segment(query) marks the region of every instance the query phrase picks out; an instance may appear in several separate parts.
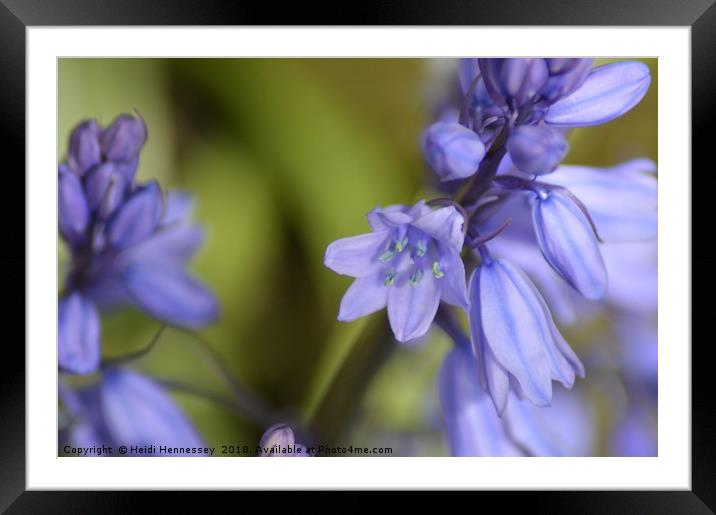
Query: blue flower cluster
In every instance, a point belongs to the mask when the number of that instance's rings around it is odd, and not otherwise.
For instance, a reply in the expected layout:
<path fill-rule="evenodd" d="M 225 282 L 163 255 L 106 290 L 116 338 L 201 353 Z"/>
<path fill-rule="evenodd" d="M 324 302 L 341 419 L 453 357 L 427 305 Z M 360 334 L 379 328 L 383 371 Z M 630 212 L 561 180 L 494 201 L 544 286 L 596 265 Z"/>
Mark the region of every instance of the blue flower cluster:
<path fill-rule="evenodd" d="M 454 454 L 491 454 L 514 453 L 514 438 L 506 440 L 503 416 L 534 420 L 534 408 L 553 405 L 553 380 L 571 389 L 577 376 L 584 377 L 585 367 L 558 330 L 553 314 L 564 322 L 586 301 L 598 301 L 610 296 L 609 268 L 602 251 L 612 243 L 656 240 L 657 226 L 655 164 L 647 159 L 636 159 L 607 168 L 560 165 L 570 149 L 565 136 L 569 129 L 606 123 L 628 112 L 644 98 L 651 80 L 649 68 L 641 62 L 625 61 L 594 67 L 591 59 L 462 59 L 458 70 L 463 102 L 453 116 L 444 116 L 424 132 L 425 159 L 454 197 L 372 210 L 367 216 L 372 232 L 332 242 L 326 252 L 324 264 L 336 272 L 356 278 L 341 302 L 338 320 L 349 321 L 385 308 L 396 339 L 403 342 L 422 337 L 436 320 L 457 343 L 444 364 L 440 384 L 448 440 Z M 444 315 L 452 308 L 438 309 L 442 302 L 465 311 L 469 322 L 469 338 L 455 317 Z M 488 445 L 475 446 L 476 438 L 495 435 Z M 475 417 L 475 413 L 487 413 L 485 399 L 491 399 L 493 413 Z"/>
<path fill-rule="evenodd" d="M 147 139 L 147 127 L 139 116 L 123 114 L 103 129 L 94 119 L 82 122 L 72 131 L 65 163 L 59 165 L 58 180 L 59 231 L 69 251 L 70 259 L 58 305 L 58 367 L 65 374 L 84 375 L 102 371 L 98 381 L 75 391 L 62 382 L 60 395 L 73 423 L 64 435 L 75 445 L 87 446 L 117 443 L 143 445 L 160 441 L 166 445 L 196 446 L 201 440 L 188 420 L 159 385 L 137 373 L 108 364 L 101 367 L 101 337 L 100 311 L 130 305 L 165 323 L 190 328 L 202 327 L 215 320 L 219 313 L 218 303 L 210 291 L 186 272 L 185 266 L 203 242 L 203 230 L 191 222 L 192 198 L 185 192 L 170 192 L 165 196 L 156 181 L 137 183 L 135 178 L 140 152 Z"/>
<path fill-rule="evenodd" d="M 139 184 L 134 181 L 140 152 L 147 138 L 146 126 L 139 116 L 121 115 L 106 128 L 101 128 L 95 120 L 81 122 L 72 133 L 66 163 L 59 166 L 58 183 L 59 231 L 69 249 L 71 258 L 58 308 L 59 328 L 59 366 L 64 373 L 87 374 L 97 369 L 100 359 L 100 324 L 98 310 L 128 303 L 164 322 L 189 327 L 199 327 L 214 321 L 218 315 L 218 305 L 213 295 L 183 269 L 202 243 L 203 230 L 191 222 L 192 197 L 182 192 L 170 192 L 165 199 L 157 181 Z"/>

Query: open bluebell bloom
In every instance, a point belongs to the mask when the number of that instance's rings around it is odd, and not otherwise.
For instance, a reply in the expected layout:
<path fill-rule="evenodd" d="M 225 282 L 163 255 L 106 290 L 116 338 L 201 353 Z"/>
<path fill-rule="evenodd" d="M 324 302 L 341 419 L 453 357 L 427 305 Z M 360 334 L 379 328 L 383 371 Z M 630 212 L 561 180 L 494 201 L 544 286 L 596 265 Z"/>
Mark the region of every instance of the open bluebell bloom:
<path fill-rule="evenodd" d="M 470 280 L 469 290 L 470 308 L 469 316 L 471 340 L 476 357 L 483 367 L 488 390 L 499 413 L 504 413 L 510 389 L 517 391 L 521 396 L 540 406 L 550 406 L 552 395 L 552 380 L 559 380 L 566 388 L 571 388 L 577 375 L 584 378 L 583 365 L 564 339 L 555 325 L 546 303 L 536 288 L 524 273 L 503 259 L 485 259 L 474 272 Z"/>
<path fill-rule="evenodd" d="M 204 447 L 203 442 L 193 425 L 171 398 L 158 384 L 139 373 L 125 369 L 112 368 L 102 372 L 99 382 L 74 391 L 66 387 L 60 388 L 60 395 L 73 422 L 67 432 L 67 439 L 71 445 L 87 447 L 99 445 L 113 446 L 115 453 L 120 445 L 128 446 L 127 455 L 192 455 L 191 451 L 161 453 L 160 447 L 181 448 Z M 131 453 L 131 446 L 148 448 L 149 452 Z"/>
<path fill-rule="evenodd" d="M 343 297 L 338 317 L 342 321 L 351 321 L 387 307 L 389 320 L 396 339 L 403 342 L 419 338 L 427 332 L 436 314 L 440 301 L 468 309 L 464 265 L 460 256 L 464 240 L 462 215 L 453 205 L 433 210 L 422 201 L 411 207 L 397 205 L 371 211 L 367 216 L 373 232 L 358 236 L 337 240 L 328 246 L 323 263 L 335 272 L 357 278 Z"/>
<path fill-rule="evenodd" d="M 96 369 L 99 359 L 99 310 L 124 305 L 132 305 L 167 323 L 188 327 L 201 327 L 215 320 L 219 310 L 214 295 L 186 272 L 185 266 L 203 241 L 203 230 L 191 222 L 191 200 L 185 192 L 171 192 L 165 197 L 155 180 L 141 185 L 133 182 L 140 151 L 147 137 L 146 128 L 141 118 L 124 114 L 103 130 L 93 121 L 83 122 L 73 131 L 66 165 L 60 165 L 58 173 L 59 231 L 69 248 L 71 257 L 63 294 L 59 302 L 59 367 L 67 373 L 84 374 Z"/>
<path fill-rule="evenodd" d="M 290 426 L 284 423 L 280 423 L 272 426 L 267 429 L 262 436 L 259 446 L 259 456 L 268 457 L 310 457 L 307 447 L 296 442 L 294 432 Z"/>

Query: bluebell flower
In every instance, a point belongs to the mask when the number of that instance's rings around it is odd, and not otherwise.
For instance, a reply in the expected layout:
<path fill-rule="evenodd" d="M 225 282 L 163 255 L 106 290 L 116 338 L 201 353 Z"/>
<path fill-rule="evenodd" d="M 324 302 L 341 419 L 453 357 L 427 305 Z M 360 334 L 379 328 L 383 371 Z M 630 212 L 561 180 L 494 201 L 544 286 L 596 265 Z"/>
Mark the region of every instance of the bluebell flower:
<path fill-rule="evenodd" d="M 470 311 L 469 316 L 471 340 L 476 357 L 484 368 L 486 384 L 498 413 L 504 413 L 510 389 L 516 390 L 523 397 L 540 406 L 549 406 L 552 398 L 552 380 L 559 380 L 566 388 L 571 388 L 577 375 L 584 378 L 584 368 L 555 325 L 548 307 L 536 288 L 524 273 L 503 259 L 490 259 L 486 254 L 483 263 L 473 272 L 469 287 Z"/>
<path fill-rule="evenodd" d="M 74 390 L 62 385 L 60 395 L 72 421 L 64 436 L 70 445 L 85 447 L 111 445 L 115 454 L 119 446 L 124 445 L 128 447 L 127 455 L 163 455 L 159 446 L 184 448 L 203 447 L 203 442 L 193 425 L 171 398 L 160 386 L 150 379 L 136 372 L 120 368 L 111 368 L 102 372 L 99 382 Z M 131 446 L 144 447 L 148 452 L 131 452 Z M 192 455 L 186 452 L 171 453 L 173 455 Z"/>
<path fill-rule="evenodd" d="M 171 192 L 165 197 L 155 180 L 141 185 L 133 182 L 140 151 L 147 137 L 145 124 L 139 117 L 123 115 L 103 130 L 93 121 L 83 122 L 72 132 L 66 165 L 59 165 L 58 178 L 59 232 L 68 246 L 71 256 L 63 293 L 59 301 L 58 353 L 60 370 L 83 375 L 96 369 L 99 359 L 100 333 L 98 311 L 123 305 L 131 305 L 164 322 L 192 328 L 204 326 L 218 317 L 218 305 L 212 293 L 185 271 L 185 265 L 203 242 L 203 230 L 191 222 L 191 200 L 185 192 Z"/>
<path fill-rule="evenodd" d="M 478 380 L 480 376 L 474 356 L 465 346 L 457 346 L 452 349 L 445 359 L 440 371 L 439 380 L 439 390 L 446 440 L 452 456 L 523 456 L 522 452 L 509 437 L 501 420 L 494 408 L 492 401 Z"/>
<path fill-rule="evenodd" d="M 587 298 L 598 299 L 603 298 L 607 288 L 607 273 L 591 222 L 571 197 L 558 190 L 540 192 L 534 196 L 532 212 L 536 239 L 546 261 L 571 285 Z"/>
<path fill-rule="evenodd" d="M 647 66 L 637 61 L 628 61 L 607 64 L 591 69 L 592 59 L 478 59 L 479 71 L 492 100 L 497 105 L 519 114 L 523 121 L 534 123 L 539 120 L 553 126 L 577 127 L 605 123 L 627 112 L 642 99 L 650 84 L 650 74 Z"/>
<path fill-rule="evenodd" d="M 586 126 L 605 123 L 626 113 L 642 99 L 650 84 L 650 74 L 647 65 L 634 61 L 614 63 L 592 68 L 592 59 L 564 58 L 547 59 L 532 58 L 528 59 L 461 59 L 459 76 L 462 92 L 466 97 L 458 120 L 460 124 L 474 131 L 487 148 L 502 134 L 506 136 L 508 152 L 517 168 L 531 175 L 539 175 L 551 173 L 566 153 L 568 147 L 561 131 L 565 128 Z M 446 146 L 440 155 L 440 163 L 452 162 Z M 456 150 L 454 159 L 459 161 L 465 150 Z M 443 178 L 444 172 L 433 165 L 439 175 Z"/>
<path fill-rule="evenodd" d="M 310 457 L 307 447 L 296 442 L 294 432 L 290 426 L 284 423 L 280 423 L 272 426 L 267 429 L 262 436 L 259 446 L 259 456 L 268 457 Z"/>
<path fill-rule="evenodd" d="M 490 397 L 483 387 L 484 376 L 467 346 L 458 344 L 448 354 L 441 368 L 439 379 L 439 391 L 447 444 L 453 456 L 584 456 L 593 455 L 595 442 L 594 417 L 584 397 L 578 392 L 555 391 L 550 407 L 537 407 L 528 400 L 521 399 L 511 391 L 503 417 L 498 416 Z"/>
<path fill-rule="evenodd" d="M 464 265 L 460 256 L 464 240 L 462 215 L 454 206 L 448 206 L 433 210 L 422 200 L 412 207 L 397 205 L 371 211 L 367 217 L 373 232 L 354 237 L 337 240 L 328 246 L 323 263 L 335 272 L 356 278 L 341 301 L 338 320 L 351 321 L 387 307 L 389 320 L 396 339 L 403 342 L 419 338 L 427 332 L 434 318 L 441 300 L 464 309 L 468 308 Z"/>

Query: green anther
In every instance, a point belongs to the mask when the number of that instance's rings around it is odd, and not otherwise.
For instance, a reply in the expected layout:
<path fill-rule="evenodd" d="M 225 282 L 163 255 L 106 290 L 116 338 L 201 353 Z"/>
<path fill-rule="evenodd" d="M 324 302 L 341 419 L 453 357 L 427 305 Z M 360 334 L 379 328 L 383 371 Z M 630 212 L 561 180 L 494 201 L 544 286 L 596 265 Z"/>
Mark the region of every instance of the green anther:
<path fill-rule="evenodd" d="M 427 250 L 426 243 L 422 240 L 421 240 L 416 244 L 416 248 L 415 252 L 417 257 L 422 257 L 426 254 Z"/>
<path fill-rule="evenodd" d="M 409 241 L 407 237 L 406 237 L 401 240 L 395 242 L 395 250 L 399 253 L 403 251 L 407 245 Z"/>
<path fill-rule="evenodd" d="M 392 250 L 388 250 L 380 256 L 379 259 L 382 263 L 386 263 L 392 259 L 396 253 Z"/>
<path fill-rule="evenodd" d="M 423 276 L 423 270 L 421 269 L 417 269 L 410 277 L 410 282 L 411 286 L 415 286 L 419 283 Z"/>
<path fill-rule="evenodd" d="M 384 282 L 385 287 L 386 286 L 390 286 L 394 283 L 396 275 L 396 271 L 392 269 L 387 272 Z"/>
<path fill-rule="evenodd" d="M 439 262 L 435 261 L 432 266 L 432 272 L 435 278 L 439 279 L 443 277 L 444 276 L 444 272 L 439 269 Z"/>

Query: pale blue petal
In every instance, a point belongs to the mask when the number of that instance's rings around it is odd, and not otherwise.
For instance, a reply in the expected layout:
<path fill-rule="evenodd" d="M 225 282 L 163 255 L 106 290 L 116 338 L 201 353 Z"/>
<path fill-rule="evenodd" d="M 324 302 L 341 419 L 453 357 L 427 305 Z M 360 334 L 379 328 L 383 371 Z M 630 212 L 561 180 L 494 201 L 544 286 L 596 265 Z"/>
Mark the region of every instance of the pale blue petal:
<path fill-rule="evenodd" d="M 528 282 L 529 287 L 531 288 L 536 299 L 538 300 L 543 312 L 544 327 L 543 329 L 546 341 L 551 341 L 552 344 L 545 347 L 552 366 L 552 372 L 553 378 L 558 379 L 566 388 L 570 388 L 574 385 L 575 374 L 581 377 L 585 377 L 585 371 L 581 362 L 559 331 L 554 322 L 548 306 L 537 289 L 532 283 Z"/>
<path fill-rule="evenodd" d="M 194 206 L 194 199 L 192 195 L 186 191 L 172 190 L 167 193 L 164 214 L 162 218 L 162 225 L 171 225 L 190 222 Z"/>
<path fill-rule="evenodd" d="M 477 367 L 473 356 L 464 349 L 456 347 L 447 356 L 442 366 L 439 379 L 439 391 L 445 427 L 445 434 L 452 456 L 521 456 L 519 449 L 510 441 L 489 397 L 479 384 Z"/>
<path fill-rule="evenodd" d="M 374 274 L 384 266 L 379 259 L 382 254 L 387 251 L 390 243 L 390 232 L 374 232 L 357 236 L 340 239 L 335 241 L 328 246 L 324 259 L 325 266 L 340 274 L 356 277 L 364 277 Z"/>
<path fill-rule="evenodd" d="M 102 409 L 107 428 L 111 433 L 114 441 L 123 445 L 157 445 L 157 454 L 161 454 L 158 446 L 179 447 L 203 447 L 203 441 L 189 420 L 169 396 L 156 383 L 137 373 L 126 370 L 111 369 L 105 372 L 100 389 Z"/>
<path fill-rule="evenodd" d="M 118 257 L 118 262 L 122 263 L 137 262 L 149 262 L 175 264 L 184 264 L 194 255 L 204 241 L 204 231 L 200 226 L 180 225 L 176 226 L 165 226 L 135 246 L 130 248 Z"/>
<path fill-rule="evenodd" d="M 180 267 L 173 267 L 162 264 L 131 264 L 125 268 L 122 276 L 124 284 L 129 294 L 136 305 L 154 317 L 166 322 L 188 327 L 200 327 L 212 322 L 218 317 L 219 309 L 216 299 L 210 291 L 197 281 L 188 276 Z"/>
<path fill-rule="evenodd" d="M 518 380 L 525 394 L 533 403 L 540 405 L 548 405 L 551 398 L 551 365 L 544 347 L 551 344 L 544 334 L 544 316 L 539 300 L 535 296 L 529 284 L 529 279 L 521 272 L 505 261 L 496 260 L 480 266 L 475 276 L 479 283 L 470 286 L 473 292 L 479 290 L 479 315 L 485 342 L 501 366 Z M 473 305 L 470 318 L 471 326 L 477 323 L 475 309 Z"/>
<path fill-rule="evenodd" d="M 464 219 L 454 206 L 447 206 L 435 210 L 413 221 L 412 225 L 417 228 L 436 239 L 448 245 L 453 252 L 459 253 L 462 249 L 464 241 L 463 227 Z"/>
<path fill-rule="evenodd" d="M 100 324 L 99 315 L 94 304 L 79 293 L 72 293 L 58 302 L 58 360 L 60 369 L 65 372 L 77 374 L 88 374 L 97 369 L 100 359 Z"/>
<path fill-rule="evenodd" d="M 58 177 L 58 221 L 60 233 L 70 243 L 81 243 L 85 238 L 85 232 L 89 223 L 89 211 L 80 180 L 72 173 L 66 170 L 64 166 L 60 166 Z"/>
<path fill-rule="evenodd" d="M 607 272 L 593 230 L 587 218 L 574 202 L 559 191 L 551 191 L 543 198 L 538 198 L 534 201 L 532 210 L 535 234 L 542 253 L 549 264 L 570 284 L 583 295 L 590 299 L 601 299 L 607 290 Z"/>
<path fill-rule="evenodd" d="M 656 240 L 645 242 L 623 243 L 611 243 L 602 245 L 602 251 L 610 279 L 606 299 L 613 305 L 624 311 L 631 313 L 650 313 L 656 311 L 658 304 L 658 242 Z"/>
<path fill-rule="evenodd" d="M 403 205 L 394 205 L 384 208 L 375 208 L 369 212 L 366 216 L 370 225 L 372 230 L 376 232 L 387 231 L 400 225 L 409 224 L 413 218 L 408 212 L 409 208 Z"/>
<path fill-rule="evenodd" d="M 388 287 L 388 313 L 390 324 L 396 338 L 400 342 L 406 342 L 423 336 L 428 330 L 434 318 L 438 308 L 440 299 L 440 280 L 435 278 L 432 273 L 425 273 L 420 281 L 413 286 L 407 273 L 399 274 L 394 284 Z"/>
<path fill-rule="evenodd" d="M 624 114 L 640 102 L 647 91 L 651 81 L 650 71 L 647 65 L 636 61 L 626 61 L 603 65 L 593 69 L 582 86 L 570 95 L 560 100 L 551 106 L 545 118 L 546 123 L 557 126 L 575 127 L 596 125 L 610 121 Z"/>
<path fill-rule="evenodd" d="M 566 187 L 585 204 L 594 222 L 600 236 L 605 242 L 622 242 L 640 240 L 656 239 L 658 232 L 657 201 L 658 196 L 656 179 L 652 174 L 656 169 L 655 163 L 648 159 L 634 159 L 609 168 L 597 168 L 578 166 L 562 166 L 543 180 L 548 183 Z"/>
<path fill-rule="evenodd" d="M 375 274 L 371 276 L 357 278 L 349 287 L 341 301 L 338 318 L 339 321 L 348 322 L 373 313 L 382 309 L 386 306 L 388 295 L 388 287 L 385 286 L 383 276 L 379 274 Z"/>
<path fill-rule="evenodd" d="M 538 407 L 515 397 L 511 398 L 503 418 L 512 437 L 533 456 L 594 456 L 595 448 L 594 416 L 586 399 L 580 394 L 563 390 L 555 390 L 552 405 L 548 407 Z"/>
<path fill-rule="evenodd" d="M 139 243 L 153 233 L 158 226 L 162 212 L 162 194 L 157 182 L 153 181 L 144 186 L 137 189 L 132 195 L 113 216 L 108 223 L 107 230 L 109 243 L 116 249 L 125 249 Z"/>
<path fill-rule="evenodd" d="M 445 276 L 439 280 L 442 281 L 441 290 L 441 297 L 443 301 L 449 304 L 457 306 L 467 311 L 469 307 L 467 296 L 466 276 L 464 264 L 459 254 L 451 252 L 444 252 L 441 258 L 441 266 Z"/>

